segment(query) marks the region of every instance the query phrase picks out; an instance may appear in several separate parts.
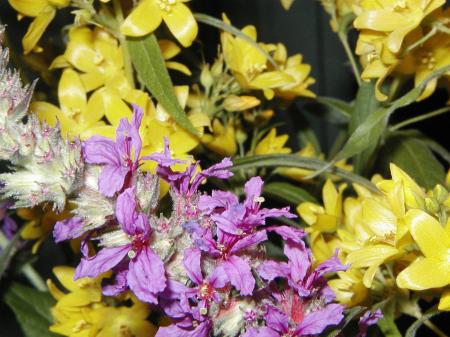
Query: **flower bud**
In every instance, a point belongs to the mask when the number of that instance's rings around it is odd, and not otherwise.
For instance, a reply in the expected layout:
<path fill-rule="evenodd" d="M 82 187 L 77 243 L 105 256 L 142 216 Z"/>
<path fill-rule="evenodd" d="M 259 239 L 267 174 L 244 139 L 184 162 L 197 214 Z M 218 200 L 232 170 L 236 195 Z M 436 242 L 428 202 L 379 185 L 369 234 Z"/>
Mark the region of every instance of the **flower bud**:
<path fill-rule="evenodd" d="M 260 99 L 259 101 L 256 97 L 250 96 L 241 96 L 231 95 L 227 97 L 226 97 L 224 101 L 224 106 L 225 110 L 230 111 L 228 112 L 242 111 L 253 108 L 254 107 L 259 105 L 260 103 Z"/>

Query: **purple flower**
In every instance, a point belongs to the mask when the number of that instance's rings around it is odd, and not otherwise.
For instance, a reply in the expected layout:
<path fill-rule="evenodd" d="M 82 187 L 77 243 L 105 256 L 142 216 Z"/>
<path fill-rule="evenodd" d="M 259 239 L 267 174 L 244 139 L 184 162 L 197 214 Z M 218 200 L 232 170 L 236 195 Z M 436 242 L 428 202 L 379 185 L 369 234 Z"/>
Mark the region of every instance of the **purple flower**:
<path fill-rule="evenodd" d="M 86 162 L 92 164 L 102 164 L 103 168 L 99 178 L 99 189 L 101 193 L 108 197 L 112 197 L 117 192 L 122 190 L 127 178 L 137 170 L 142 143 L 139 133 L 139 129 L 143 113 L 137 105 L 133 105 L 134 109 L 131 124 L 125 118 L 121 119 L 116 132 L 116 142 L 102 136 L 94 136 L 90 138 L 83 143 L 83 153 Z"/>
<path fill-rule="evenodd" d="M 53 235 L 56 243 L 75 238 L 79 236 L 83 233 L 83 220 L 78 217 L 73 217 L 68 219 L 56 222 L 53 231 Z"/>
<path fill-rule="evenodd" d="M 189 277 L 197 286 L 193 288 L 188 288 L 185 292 L 185 296 L 196 299 L 199 303 L 198 308 L 208 308 L 209 303 L 212 301 L 219 303 L 220 299 L 217 289 L 223 288 L 228 284 L 228 280 L 223 270 L 220 266 L 214 269 L 207 278 L 203 277 L 201 265 L 201 250 L 194 248 L 186 249 L 184 253 L 183 265 Z"/>
<path fill-rule="evenodd" d="M 5 215 L 3 219 L 3 223 L 1 227 L 1 229 L 4 234 L 8 240 L 14 239 L 13 238 L 14 236 L 17 231 L 18 227 L 14 219 L 7 215 Z"/>
<path fill-rule="evenodd" d="M 330 259 L 320 264 L 314 269 L 312 269 L 312 258 L 310 250 L 306 248 L 303 241 L 295 242 L 288 240 L 285 243 L 284 252 L 288 259 L 287 263 L 281 262 L 269 261 L 265 262 L 258 267 L 258 274 L 267 281 L 271 281 L 278 277 L 282 277 L 287 279 L 290 286 L 297 290 L 303 296 L 311 296 L 315 293 L 320 293 L 328 303 L 334 299 L 334 294 L 327 285 L 324 275 L 328 273 L 335 272 L 348 269 L 348 266 L 342 264 L 337 257 L 337 253 Z"/>
<path fill-rule="evenodd" d="M 343 318 L 343 314 L 344 306 L 337 304 L 330 304 L 316 308 L 306 301 L 294 290 L 291 288 L 281 293 L 275 295 L 277 302 L 277 307 L 267 304 L 265 313 L 263 317 L 266 326 L 259 328 L 249 329 L 248 337 L 277 337 L 286 336 L 295 337 L 317 335 L 323 332 L 328 326 L 339 324 Z"/>
<path fill-rule="evenodd" d="M 373 325 L 377 323 L 379 319 L 383 317 L 383 315 L 380 309 L 375 310 L 377 311 L 372 311 L 368 310 L 361 316 L 359 322 L 358 321 L 359 331 L 356 337 L 365 337 L 367 334 L 368 328 Z"/>
<path fill-rule="evenodd" d="M 124 289 L 124 281 L 126 273 L 126 284 L 139 299 L 146 302 L 157 303 L 157 295 L 165 289 L 166 285 L 166 280 L 164 264 L 160 257 L 149 247 L 149 242 L 151 231 L 147 217 L 142 213 L 136 212 L 136 204 L 134 188 L 128 188 L 117 198 L 116 209 L 116 218 L 121 226 L 121 230 L 104 234 L 101 243 L 104 247 L 95 256 L 82 259 L 75 273 L 75 278 L 86 277 L 94 277 L 119 265 L 128 256 L 129 261 L 124 269 L 122 265 L 122 273 L 116 281 L 116 286 L 112 288 L 108 287 L 108 293 L 113 293 L 116 288 L 118 292 Z"/>
<path fill-rule="evenodd" d="M 165 143 L 164 154 L 156 153 L 142 159 L 155 160 L 159 164 L 155 173 L 170 184 L 175 193 L 186 196 L 190 196 L 196 193 L 201 183 L 210 177 L 225 179 L 233 176 L 229 169 L 232 165 L 230 158 L 224 158 L 220 163 L 213 165 L 207 169 L 196 173 L 197 166 L 199 165 L 199 162 L 191 163 L 184 172 L 177 172 L 172 170 L 171 166 L 178 163 L 185 163 L 185 161 L 174 159 L 171 156 L 168 139 L 164 137 L 164 145 Z"/>
<path fill-rule="evenodd" d="M 261 205 L 264 200 L 261 195 L 263 183 L 261 177 L 252 177 L 245 185 L 244 189 L 246 197 L 243 203 L 239 203 L 238 197 L 233 197 L 231 193 L 223 192 L 217 192 L 212 194 L 212 196 L 201 196 L 199 202 L 199 208 L 206 214 L 210 215 L 211 218 L 221 230 L 230 234 L 239 235 L 246 232 L 251 232 L 256 227 L 260 225 L 264 225 L 267 218 L 272 217 L 283 217 L 294 218 L 297 216 L 289 212 L 289 207 L 278 209 L 273 209 L 261 208 Z"/>
<path fill-rule="evenodd" d="M 167 327 L 160 327 L 157 332 L 155 337 L 206 337 L 210 336 L 210 331 L 212 327 L 212 322 L 208 314 L 203 311 L 205 307 L 193 306 L 184 296 L 189 288 L 178 282 L 170 280 L 168 280 L 167 288 L 162 294 L 160 298 L 160 305 L 164 311 L 172 320 L 173 324 Z M 195 256 L 193 260 L 197 260 Z"/>
<path fill-rule="evenodd" d="M 184 227 L 190 234 L 194 243 L 197 247 L 217 260 L 217 268 L 221 268 L 231 284 L 243 295 L 251 295 L 255 286 L 255 282 L 248 259 L 244 256 L 248 249 L 268 239 L 265 229 L 251 233 L 247 233 L 240 236 L 228 234 L 217 228 L 217 236 L 215 239 L 210 228 L 201 227 L 197 222 L 188 222 Z"/>

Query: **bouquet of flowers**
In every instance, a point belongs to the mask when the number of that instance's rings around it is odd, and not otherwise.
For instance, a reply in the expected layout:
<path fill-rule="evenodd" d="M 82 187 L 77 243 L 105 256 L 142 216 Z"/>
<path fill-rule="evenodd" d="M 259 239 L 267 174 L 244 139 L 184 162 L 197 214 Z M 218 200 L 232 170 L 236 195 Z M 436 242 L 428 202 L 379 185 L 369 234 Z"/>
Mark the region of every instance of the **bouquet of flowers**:
<path fill-rule="evenodd" d="M 171 0 L 8 0 L 7 6 L 27 22 L 21 48 L 16 46 L 15 22 L 0 26 L 0 248 L 1 316 L 6 318 L 0 335 L 35 337 L 187 337 L 414 336 L 418 334 L 446 336 L 441 320 L 450 309 L 450 158 L 449 147 L 413 128 L 422 121 L 450 112 L 446 96 L 450 75 L 450 15 L 443 0 L 322 0 L 316 4 L 330 16 L 329 28 L 342 44 L 356 88 L 353 101 L 316 95 L 310 66 L 301 54 L 290 54 L 285 44 L 261 42 L 253 24 L 237 29 L 225 12 L 218 16 L 197 11 L 208 8 L 203 1 Z M 283 117 L 298 101 L 309 102 L 310 109 L 334 127 L 332 147 L 322 152 L 317 130 L 306 125 L 292 125 L 290 134 L 282 134 Z M 278 5 L 291 13 L 302 10 L 303 1 L 283 0 Z M 301 140 L 297 151 L 291 145 L 293 132 Z M 215 39 L 203 41 L 202 32 L 218 33 Z M 217 50 L 212 58 L 201 56 L 208 49 Z M 410 118 L 397 112 L 412 109 Z"/>

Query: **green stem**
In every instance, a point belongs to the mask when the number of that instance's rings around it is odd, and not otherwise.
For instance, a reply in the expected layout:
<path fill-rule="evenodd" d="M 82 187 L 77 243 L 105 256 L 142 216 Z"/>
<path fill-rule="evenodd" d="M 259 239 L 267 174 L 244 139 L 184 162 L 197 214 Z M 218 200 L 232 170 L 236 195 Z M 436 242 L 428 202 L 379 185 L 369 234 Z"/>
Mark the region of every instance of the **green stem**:
<path fill-rule="evenodd" d="M 397 124 L 391 127 L 390 128 L 390 132 L 395 131 L 406 126 L 422 121 L 448 112 L 450 111 L 450 107 L 445 107 L 434 111 L 411 118 Z"/>
<path fill-rule="evenodd" d="M 118 37 L 120 44 L 122 48 L 122 52 L 124 61 L 124 68 L 125 74 L 131 86 L 135 88 L 134 82 L 134 78 L 133 67 L 125 36 L 120 32 L 120 27 L 124 21 L 124 17 L 120 0 L 113 0 L 113 4 L 114 12 L 118 25 L 116 35 Z"/>
<path fill-rule="evenodd" d="M 437 31 L 438 30 L 436 26 L 433 26 L 431 30 L 425 35 L 407 48 L 403 54 L 404 55 L 406 55 L 416 48 L 422 45 L 433 36 L 434 36 Z"/>
<path fill-rule="evenodd" d="M 338 33 L 339 40 L 340 40 L 344 48 L 346 54 L 351 64 L 354 73 L 355 79 L 359 86 L 360 84 L 361 86 L 361 77 L 359 69 L 352 51 L 349 45 L 346 34 L 344 33 Z"/>
<path fill-rule="evenodd" d="M 445 333 L 436 326 L 429 320 L 425 320 L 423 324 L 426 326 L 436 334 L 437 336 L 442 337 L 448 337 Z"/>

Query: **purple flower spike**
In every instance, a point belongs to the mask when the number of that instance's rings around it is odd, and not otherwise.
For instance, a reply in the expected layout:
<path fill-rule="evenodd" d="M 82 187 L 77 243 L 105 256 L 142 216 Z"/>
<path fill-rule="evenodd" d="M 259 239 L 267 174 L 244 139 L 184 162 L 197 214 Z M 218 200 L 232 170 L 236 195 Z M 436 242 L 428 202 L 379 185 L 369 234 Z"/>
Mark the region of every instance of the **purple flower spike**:
<path fill-rule="evenodd" d="M 126 274 L 126 284 L 140 300 L 157 304 L 157 295 L 165 289 L 166 285 L 166 280 L 164 264 L 160 257 L 148 246 L 151 232 L 147 217 L 143 214 L 136 211 L 136 204 L 134 188 L 128 188 L 117 198 L 116 209 L 116 217 L 126 235 L 121 235 L 110 241 L 110 233 L 105 234 L 102 242 L 105 247 L 98 252 L 95 256 L 83 258 L 76 270 L 75 274 L 75 278 L 86 277 L 94 277 L 117 266 L 127 257 L 130 259 L 126 266 L 118 275 L 115 286 L 107 288 L 107 292 L 114 292 L 125 289 L 124 279 Z"/>
<path fill-rule="evenodd" d="M 142 143 L 139 133 L 139 129 L 143 115 L 143 111 L 137 105 L 133 105 L 134 109 L 132 119 L 130 124 L 125 118 L 122 118 L 116 132 L 116 142 L 102 136 L 94 136 L 90 138 L 83 143 L 83 153 L 86 162 L 92 164 L 99 164 L 104 165 L 99 179 L 99 189 L 101 193 L 108 197 L 112 197 L 115 193 L 120 191 L 123 187 L 127 176 L 134 173 L 137 170 Z"/>

